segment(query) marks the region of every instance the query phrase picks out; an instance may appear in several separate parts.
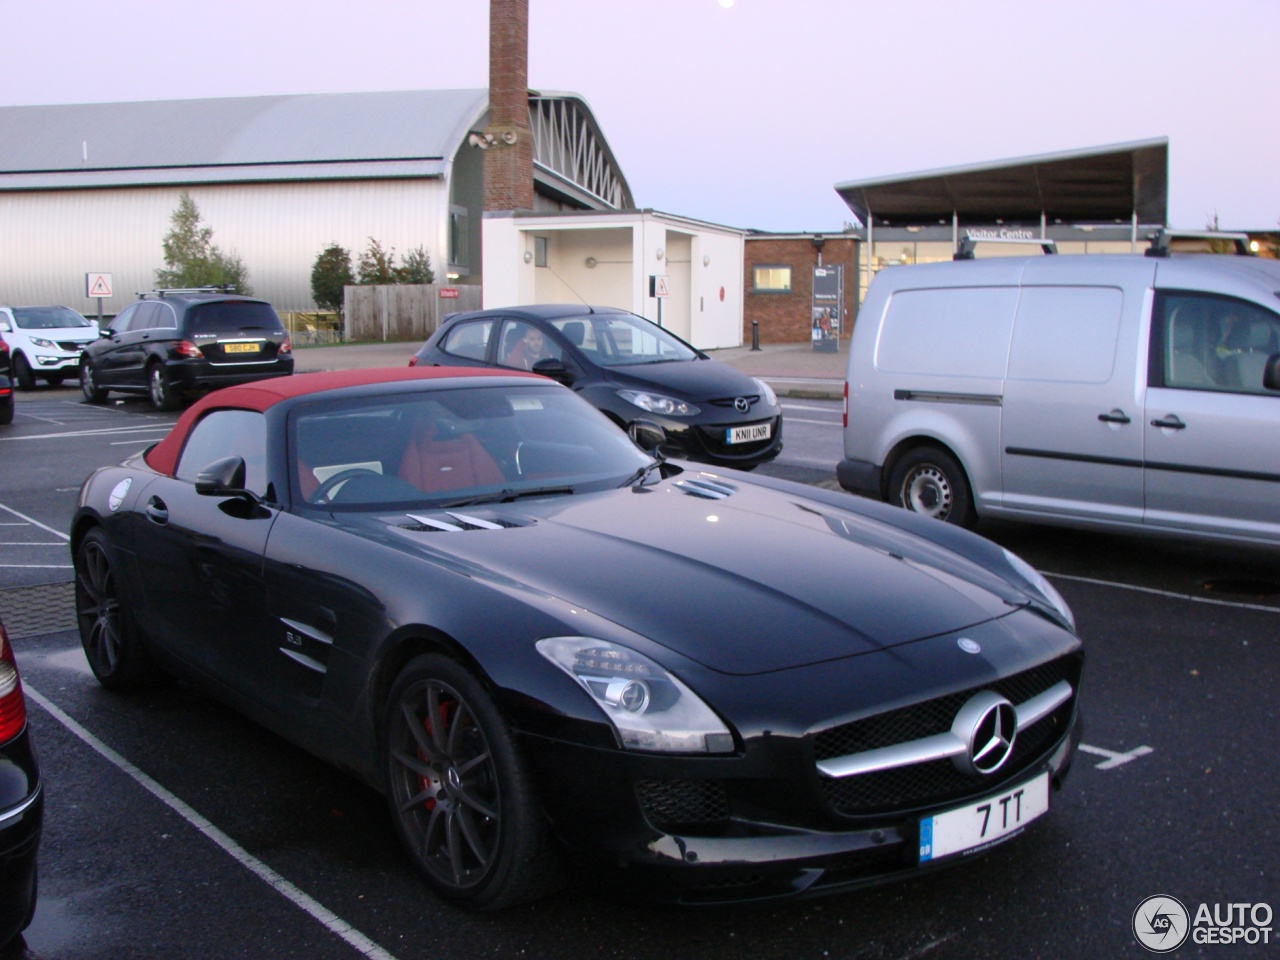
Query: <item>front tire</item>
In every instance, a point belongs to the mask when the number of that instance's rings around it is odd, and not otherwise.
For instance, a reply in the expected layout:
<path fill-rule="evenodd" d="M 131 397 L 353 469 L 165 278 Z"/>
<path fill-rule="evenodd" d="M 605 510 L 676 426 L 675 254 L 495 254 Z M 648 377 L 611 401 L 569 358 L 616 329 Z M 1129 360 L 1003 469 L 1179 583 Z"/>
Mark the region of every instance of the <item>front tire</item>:
<path fill-rule="evenodd" d="M 85 655 L 94 675 L 105 688 L 117 691 L 135 690 L 150 685 L 159 675 L 121 592 L 117 571 L 111 557 L 108 539 L 101 529 L 93 529 L 86 533 L 77 550 L 75 561 L 75 601 L 78 626 Z"/>
<path fill-rule="evenodd" d="M 12 365 L 13 376 L 19 388 L 24 391 L 29 391 L 34 389 L 36 385 L 36 378 L 28 360 L 21 352 L 13 354 Z"/>
<path fill-rule="evenodd" d="M 434 654 L 416 657 L 403 668 L 391 691 L 385 716 L 384 741 L 389 804 L 398 834 L 417 870 L 438 895 L 473 910 L 495 910 L 540 897 L 555 889 L 556 867 L 554 852 L 526 770 L 510 730 L 491 697 L 477 679 L 453 659 Z"/>
<path fill-rule="evenodd" d="M 91 364 L 86 360 L 81 363 L 79 376 L 81 389 L 86 402 L 94 404 L 102 404 L 106 399 L 109 392 L 97 387 Z"/>
<path fill-rule="evenodd" d="M 889 502 L 917 513 L 964 527 L 970 526 L 974 519 L 974 510 L 968 481 L 959 463 L 948 453 L 936 447 L 929 446 L 913 449 L 899 460 L 890 474 L 888 496 Z"/>
<path fill-rule="evenodd" d="M 162 412 L 173 411 L 179 404 L 179 398 L 170 378 L 163 365 L 159 363 L 153 363 L 147 374 L 149 395 L 153 408 Z"/>

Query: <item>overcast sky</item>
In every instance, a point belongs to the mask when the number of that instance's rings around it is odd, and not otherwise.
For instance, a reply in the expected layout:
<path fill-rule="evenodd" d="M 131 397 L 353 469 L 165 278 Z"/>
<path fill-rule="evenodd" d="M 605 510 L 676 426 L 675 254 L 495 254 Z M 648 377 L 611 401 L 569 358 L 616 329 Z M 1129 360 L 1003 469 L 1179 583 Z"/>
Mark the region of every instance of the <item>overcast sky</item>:
<path fill-rule="evenodd" d="M 1280 217 L 1279 0 L 602 0 L 530 0 L 530 87 L 578 92 L 589 102 L 640 206 L 735 226 L 780 231 L 838 230 L 852 216 L 832 187 L 843 182 L 1163 137 L 1170 139 L 1170 221 L 1179 228 L 1201 229 L 1216 213 L 1223 228 L 1276 229 Z M 487 86 L 488 0 L 114 0 L 0 0 L 0 35 L 6 39 L 0 104 L 13 105 Z"/>

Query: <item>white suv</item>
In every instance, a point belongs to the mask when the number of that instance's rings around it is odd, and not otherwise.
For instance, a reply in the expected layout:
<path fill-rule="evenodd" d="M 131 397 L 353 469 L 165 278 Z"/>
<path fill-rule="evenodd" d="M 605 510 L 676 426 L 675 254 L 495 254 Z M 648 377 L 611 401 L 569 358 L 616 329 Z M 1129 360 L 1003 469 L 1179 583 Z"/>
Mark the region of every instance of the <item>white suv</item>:
<path fill-rule="evenodd" d="M 78 377 L 82 349 L 85 345 L 98 339 L 98 327 L 74 310 L 64 306 L 42 306 L 38 307 L 0 307 L 0 336 L 10 348 L 13 378 L 21 390 L 33 389 L 38 378 L 56 385 L 67 377 Z"/>

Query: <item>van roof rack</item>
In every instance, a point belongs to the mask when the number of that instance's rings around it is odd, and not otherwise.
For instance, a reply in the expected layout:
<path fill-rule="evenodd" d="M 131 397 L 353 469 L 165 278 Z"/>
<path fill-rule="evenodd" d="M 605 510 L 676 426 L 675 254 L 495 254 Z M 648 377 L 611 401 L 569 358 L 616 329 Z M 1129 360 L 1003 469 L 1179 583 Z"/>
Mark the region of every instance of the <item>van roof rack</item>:
<path fill-rule="evenodd" d="M 1055 240 L 1044 238 L 1015 237 L 1005 236 L 987 236 L 970 233 L 961 240 L 958 248 L 953 256 L 953 260 L 975 260 L 975 249 L 978 243 L 988 243 L 1025 246 L 1032 245 L 1039 247 L 1045 255 L 1053 255 L 1057 253 Z"/>
<path fill-rule="evenodd" d="M 201 287 L 183 288 L 162 288 L 144 292 L 138 292 L 138 296 L 142 298 L 153 296 L 163 298 L 167 295 L 182 295 L 204 293 L 226 294 L 233 293 L 235 288 L 232 283 L 219 286 L 211 285 Z"/>
<path fill-rule="evenodd" d="M 1232 253 L 1238 256 L 1253 256 L 1250 244 L 1250 238 L 1247 234 L 1215 231 L 1188 231 L 1161 229 L 1147 237 L 1151 244 L 1146 252 L 1146 256 L 1155 257 L 1167 257 L 1176 252 L 1199 253 Z M 1229 243 L 1234 249 L 1224 251 L 1215 247 Z"/>

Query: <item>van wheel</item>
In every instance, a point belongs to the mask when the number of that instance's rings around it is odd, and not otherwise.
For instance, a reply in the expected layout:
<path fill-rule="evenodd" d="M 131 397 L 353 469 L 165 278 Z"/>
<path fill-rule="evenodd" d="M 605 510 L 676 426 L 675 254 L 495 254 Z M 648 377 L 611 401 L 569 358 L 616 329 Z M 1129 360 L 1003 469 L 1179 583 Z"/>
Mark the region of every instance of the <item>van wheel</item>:
<path fill-rule="evenodd" d="M 914 512 L 960 526 L 970 526 L 975 518 L 969 486 L 963 470 L 951 455 L 936 447 L 920 447 L 909 452 L 898 461 L 890 475 L 889 488 L 889 501 Z"/>

